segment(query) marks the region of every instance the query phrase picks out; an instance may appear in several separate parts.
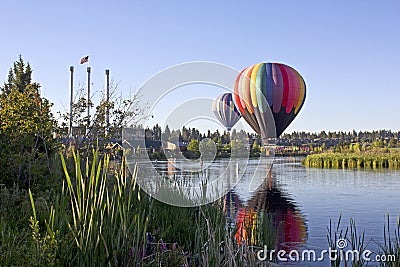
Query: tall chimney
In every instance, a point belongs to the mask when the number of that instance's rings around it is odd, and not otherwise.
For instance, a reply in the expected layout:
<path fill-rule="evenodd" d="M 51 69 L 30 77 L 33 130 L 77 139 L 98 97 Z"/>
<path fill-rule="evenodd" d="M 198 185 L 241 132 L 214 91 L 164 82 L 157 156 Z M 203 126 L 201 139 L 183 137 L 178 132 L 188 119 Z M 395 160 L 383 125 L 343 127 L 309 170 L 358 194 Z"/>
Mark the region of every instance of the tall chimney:
<path fill-rule="evenodd" d="M 72 129 L 73 111 L 73 80 L 74 66 L 70 66 L 70 107 L 69 130 L 69 138 L 72 138 L 73 132 L 72 134 L 73 129 Z"/>
<path fill-rule="evenodd" d="M 109 88 L 109 69 L 107 69 L 105 70 L 106 80 L 106 134 L 108 134 L 109 126 L 109 99 L 110 95 Z"/>
<path fill-rule="evenodd" d="M 91 68 L 89 65 L 87 68 L 87 100 L 87 131 L 89 130 L 90 122 L 90 78 Z"/>

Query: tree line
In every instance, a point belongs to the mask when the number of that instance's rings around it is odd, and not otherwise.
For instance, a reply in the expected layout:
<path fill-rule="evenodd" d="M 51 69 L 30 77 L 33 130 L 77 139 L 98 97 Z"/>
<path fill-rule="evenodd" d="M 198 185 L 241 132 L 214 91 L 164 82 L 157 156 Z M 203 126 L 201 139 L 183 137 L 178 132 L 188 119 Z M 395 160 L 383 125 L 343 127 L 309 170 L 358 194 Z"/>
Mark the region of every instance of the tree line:
<path fill-rule="evenodd" d="M 400 132 L 394 132 L 390 130 L 361 131 L 357 132 L 354 130 L 348 132 L 340 131 L 328 132 L 324 131 L 318 132 L 301 132 L 295 131 L 291 133 L 284 133 L 282 136 L 278 138 L 278 144 L 287 145 L 299 145 L 322 144 L 326 144 L 333 143 L 338 146 L 343 145 L 348 145 L 354 143 L 368 143 L 382 147 L 384 146 L 397 147 L 400 136 Z M 145 129 L 145 135 L 147 140 L 160 141 L 161 139 L 166 140 L 179 140 L 179 142 L 189 143 L 192 140 L 196 140 L 201 141 L 202 139 L 209 138 L 215 141 L 224 144 L 230 143 L 231 139 L 231 135 L 226 131 L 221 132 L 217 130 L 213 132 L 209 130 L 205 133 L 201 133 L 198 129 L 182 127 L 182 129 L 172 130 L 172 132 L 167 124 L 164 130 L 157 124 L 154 127 Z M 239 133 L 247 136 L 251 143 L 256 142 L 261 145 L 261 140 L 260 136 L 254 133 L 249 133 L 242 130 Z M 232 136 L 235 136 L 238 132 L 233 128 Z"/>
<path fill-rule="evenodd" d="M 46 181 L 52 174 L 56 154 L 65 150 L 66 146 L 72 144 L 75 149 L 84 151 L 86 156 L 90 150 L 95 144 L 99 144 L 98 140 L 103 140 L 103 145 L 110 141 L 117 142 L 121 140 L 121 128 L 133 125 L 146 118 L 146 111 L 140 108 L 140 97 L 134 94 L 124 97 L 119 93 L 118 83 L 112 80 L 110 100 L 105 102 L 105 95 L 96 106 L 91 100 L 88 104 L 96 110 L 89 120 L 86 113 L 87 104 L 84 86 L 79 85 L 76 91 L 73 107 L 73 142 L 68 138 L 69 112 L 58 112 L 59 118 L 55 117 L 51 110 L 52 103 L 41 95 L 39 82 L 32 81 L 32 69 L 30 63 L 25 63 L 21 55 L 13 64 L 9 71 L 7 79 L 0 88 L 0 144 L 2 148 L 0 152 L 0 183 L 10 185 L 17 182 L 25 187 L 30 187 L 34 184 L 40 184 L 40 180 Z M 289 146 L 303 146 L 329 148 L 334 147 L 346 147 L 357 142 L 362 146 L 369 144 L 379 147 L 399 147 L 400 132 L 394 132 L 387 130 L 353 132 L 328 132 L 322 131 L 317 133 L 301 132 L 284 133 L 278 140 L 278 145 Z M 163 130 L 157 123 L 154 127 L 145 129 L 146 140 L 160 141 L 161 139 L 181 142 L 190 149 L 196 150 L 200 141 L 206 138 L 212 140 L 220 151 L 228 151 L 234 139 L 249 140 L 248 144 L 239 143 L 235 145 L 253 148 L 257 152 L 262 144 L 259 136 L 254 133 L 233 130 L 232 133 L 208 130 L 205 134 L 194 128 L 171 129 L 167 126 Z M 110 125 L 106 124 L 106 112 L 110 113 Z"/>

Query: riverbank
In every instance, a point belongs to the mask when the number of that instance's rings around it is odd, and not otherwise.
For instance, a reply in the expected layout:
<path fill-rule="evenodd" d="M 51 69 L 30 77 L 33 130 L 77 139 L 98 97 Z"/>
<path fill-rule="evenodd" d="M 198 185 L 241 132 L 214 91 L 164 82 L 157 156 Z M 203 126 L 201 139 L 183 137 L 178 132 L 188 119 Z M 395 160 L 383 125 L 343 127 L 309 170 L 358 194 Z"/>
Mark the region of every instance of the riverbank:
<path fill-rule="evenodd" d="M 306 157 L 310 153 L 300 152 L 276 152 L 274 157 Z M 152 152 L 154 153 L 148 153 L 149 158 L 152 160 L 167 160 L 167 159 L 164 153 L 156 152 Z M 200 153 L 185 151 L 187 152 L 182 152 L 185 157 L 185 158 L 192 159 L 196 159 L 200 158 Z M 215 159 L 220 159 L 231 158 L 231 154 L 229 153 L 218 153 L 215 155 Z M 243 158 L 257 158 L 261 157 L 259 152 L 257 153 L 251 152 L 249 154 L 243 153 Z"/>
<path fill-rule="evenodd" d="M 359 168 L 374 169 L 383 168 L 400 169 L 400 149 L 389 149 L 378 149 L 365 151 L 355 152 L 328 152 L 308 155 L 302 162 L 306 167 L 325 168 Z"/>

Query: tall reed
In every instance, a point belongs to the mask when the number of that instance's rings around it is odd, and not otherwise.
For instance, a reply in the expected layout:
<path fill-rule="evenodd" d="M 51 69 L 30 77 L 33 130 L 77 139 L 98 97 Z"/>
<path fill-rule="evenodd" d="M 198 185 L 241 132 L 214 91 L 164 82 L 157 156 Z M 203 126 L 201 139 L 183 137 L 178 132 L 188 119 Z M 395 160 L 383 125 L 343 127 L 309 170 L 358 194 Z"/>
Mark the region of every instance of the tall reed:
<path fill-rule="evenodd" d="M 308 155 L 303 161 L 303 163 L 306 167 L 325 168 L 367 168 L 365 169 L 371 168 L 375 169 L 379 168 L 383 168 L 400 169 L 400 153 L 396 151 L 382 152 L 367 152 L 362 153 L 349 153 L 327 152 L 325 153 Z"/>
<path fill-rule="evenodd" d="M 347 227 L 344 232 L 342 228 L 341 230 L 341 224 L 342 214 L 340 214 L 335 228 L 335 226 L 331 219 L 329 225 L 327 228 L 328 232 L 327 236 L 328 244 L 331 250 L 330 261 L 332 267 L 339 267 L 341 263 L 341 261 L 343 261 L 342 255 L 343 254 L 339 253 L 340 249 L 338 246 L 338 241 L 341 240 L 346 240 L 348 231 Z"/>
<path fill-rule="evenodd" d="M 57 246 L 57 240 L 67 240 L 65 249 L 70 250 L 65 252 L 59 247 L 54 256 L 56 263 L 56 259 L 64 264 L 79 266 L 107 266 L 134 265 L 141 262 L 141 255 L 145 241 L 146 229 L 148 221 L 148 214 L 151 208 L 151 202 L 141 203 L 140 198 L 140 191 L 136 186 L 135 179 L 130 176 L 126 170 L 124 160 L 120 169 L 111 176 L 108 171 L 109 157 L 106 155 L 100 159 L 98 151 L 94 151 L 92 160 L 81 161 L 79 154 L 74 154 L 74 175 L 70 175 L 64 157 L 61 158 L 66 180 L 61 193 L 50 208 L 50 219 L 46 224 L 48 236 L 54 239 L 55 246 Z M 32 234 L 38 245 L 38 250 L 42 250 L 40 231 L 32 195 L 31 196 L 33 215 L 31 219 Z M 83 161 L 85 167 L 80 166 Z"/>
<path fill-rule="evenodd" d="M 65 177 L 61 192 L 55 196 L 48 210 L 48 219 L 41 221 L 37 215 L 34 196 L 30 194 L 33 215 L 30 220 L 32 240 L 35 247 L 34 258 L 37 265 L 56 266 L 64 265 L 83 266 L 253 266 L 261 264 L 258 260 L 256 254 L 266 243 L 271 248 L 275 248 L 276 240 L 270 216 L 260 216 L 257 230 L 253 229 L 256 243 L 238 244 L 235 238 L 235 229 L 228 226 L 221 201 L 198 207 L 186 208 L 170 206 L 155 200 L 140 190 L 136 183 L 137 168 L 130 174 L 124 158 L 121 164 L 113 173 L 109 169 L 109 159 L 108 155 L 100 156 L 99 151 L 93 151 L 91 158 L 82 160 L 79 154 L 73 153 L 73 167 L 69 166 L 65 158 L 60 156 Z M 186 193 L 176 190 L 175 195 L 185 197 Z"/>
<path fill-rule="evenodd" d="M 364 254 L 369 246 L 370 241 L 366 242 L 364 232 L 360 234 L 353 218 L 350 218 L 350 225 L 344 228 L 341 227 L 341 220 L 342 216 L 341 215 L 335 228 L 331 220 L 328 229 L 327 239 L 331 250 L 335 251 L 331 256 L 331 266 L 339 267 L 340 266 L 351 266 L 353 267 L 368 266 L 372 263 L 384 267 L 400 267 L 400 217 L 397 218 L 396 228 L 391 232 L 389 216 L 387 214 L 387 220 L 384 226 L 384 238 L 383 243 L 379 242 L 375 242 L 378 246 L 378 252 L 374 249 L 369 251 L 374 253 L 371 253 Z M 345 245 L 339 248 L 339 243 Z M 338 243 L 339 239 L 342 241 Z M 368 260 L 365 256 L 370 258 Z M 379 256 L 377 258 L 373 256 Z"/>
<path fill-rule="evenodd" d="M 380 250 L 380 254 L 385 256 L 385 261 L 380 261 L 380 266 L 385 267 L 396 267 L 400 266 L 400 216 L 397 217 L 396 226 L 392 233 L 391 231 L 390 224 L 390 217 L 387 213 L 386 219 L 386 223 L 384 227 L 384 244 L 378 244 Z"/>

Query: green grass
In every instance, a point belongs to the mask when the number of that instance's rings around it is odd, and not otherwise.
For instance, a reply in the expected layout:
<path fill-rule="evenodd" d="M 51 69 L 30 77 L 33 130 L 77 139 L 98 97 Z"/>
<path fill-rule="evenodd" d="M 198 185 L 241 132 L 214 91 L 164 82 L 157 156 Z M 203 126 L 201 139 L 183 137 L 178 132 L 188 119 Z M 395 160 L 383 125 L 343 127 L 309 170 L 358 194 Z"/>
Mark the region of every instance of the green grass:
<path fill-rule="evenodd" d="M 355 168 L 376 169 L 381 168 L 400 169 L 400 152 L 395 149 L 382 149 L 380 150 L 373 150 L 362 152 L 329 152 L 317 154 L 313 154 L 309 155 L 304 159 L 303 163 L 306 167 L 327 168 Z"/>

